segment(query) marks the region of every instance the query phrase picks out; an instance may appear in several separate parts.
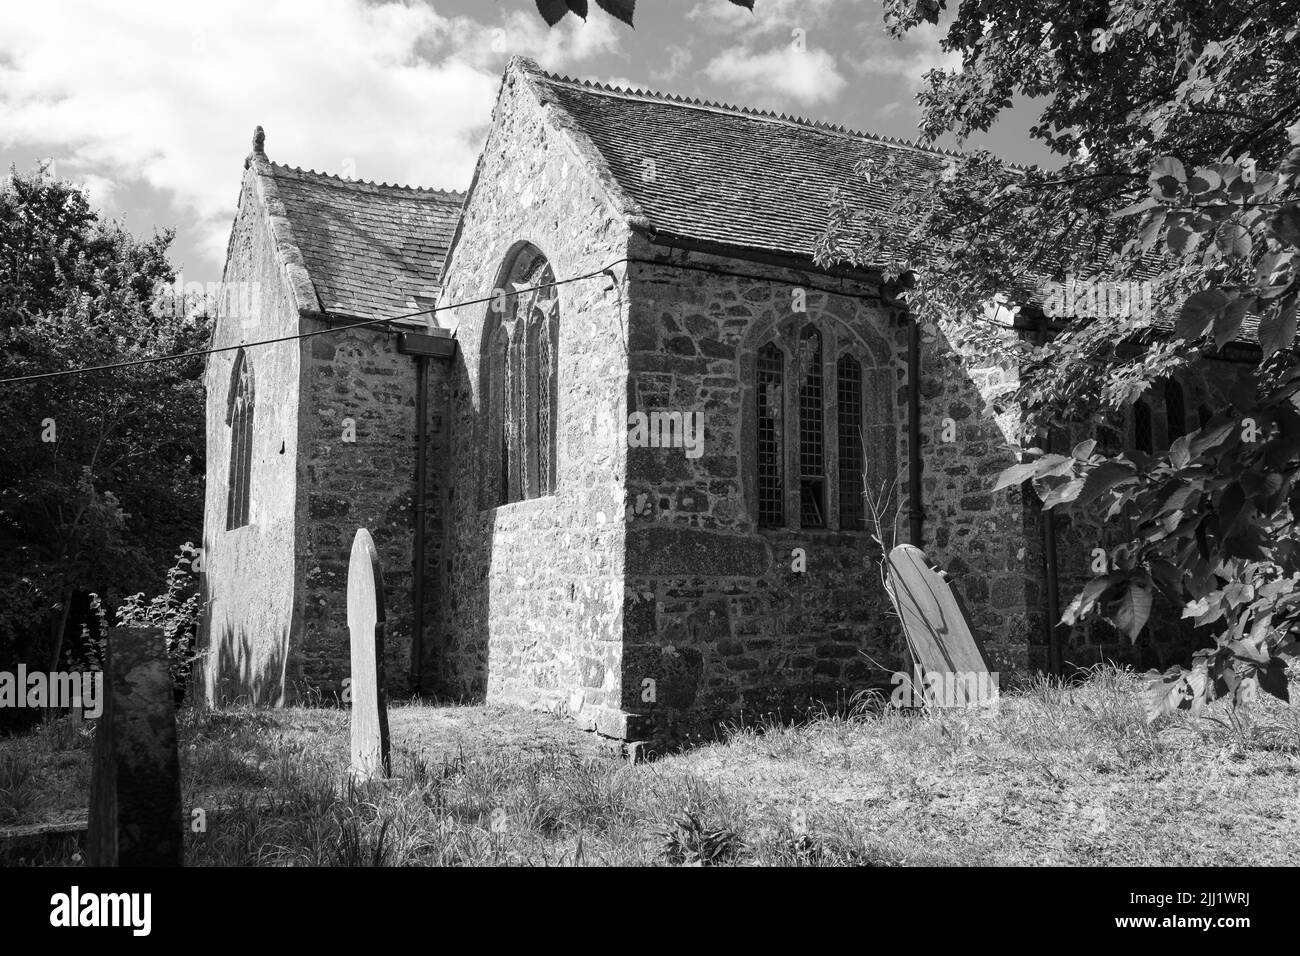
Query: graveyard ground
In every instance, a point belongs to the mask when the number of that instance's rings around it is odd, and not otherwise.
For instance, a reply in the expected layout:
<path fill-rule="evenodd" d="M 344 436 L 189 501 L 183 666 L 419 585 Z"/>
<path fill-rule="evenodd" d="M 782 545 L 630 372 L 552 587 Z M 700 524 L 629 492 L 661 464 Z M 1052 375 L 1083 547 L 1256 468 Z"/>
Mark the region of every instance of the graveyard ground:
<path fill-rule="evenodd" d="M 684 863 L 831 865 L 844 864 L 1300 864 L 1300 708 L 1268 699 L 1256 706 L 1249 729 L 1236 727 L 1219 708 L 1198 721 L 1182 715 L 1149 727 L 1139 705 L 1140 677 L 1101 667 L 1075 687 L 1042 681 L 1004 696 L 995 716 L 950 712 L 911 714 L 873 708 L 822 717 L 800 726 L 734 727 L 723 739 L 645 764 L 631 765 L 555 716 L 476 706 L 398 705 L 391 709 L 394 771 L 400 781 L 357 788 L 344 783 L 348 738 L 347 712 L 327 709 L 181 714 L 180 739 L 185 812 L 202 808 L 206 832 L 187 833 L 189 865 L 665 864 Z M 0 740 L 0 828 L 75 820 L 86 811 L 91 729 L 64 719 L 22 737 Z M 78 836 L 0 841 L 0 863 L 65 863 L 80 859 Z"/>

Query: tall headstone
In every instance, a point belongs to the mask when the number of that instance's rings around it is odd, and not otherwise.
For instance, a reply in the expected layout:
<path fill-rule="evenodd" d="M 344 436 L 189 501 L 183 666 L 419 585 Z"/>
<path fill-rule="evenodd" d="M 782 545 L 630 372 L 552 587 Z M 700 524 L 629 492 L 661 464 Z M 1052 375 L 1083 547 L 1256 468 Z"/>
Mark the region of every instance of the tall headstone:
<path fill-rule="evenodd" d="M 888 568 L 891 597 L 902 620 L 906 638 L 922 674 L 957 675 L 989 675 L 988 662 L 970 623 L 959 597 L 952 589 L 945 573 L 931 564 L 922 551 L 911 544 L 900 544 L 888 554 Z"/>
<path fill-rule="evenodd" d="M 363 528 L 357 531 L 350 555 L 347 592 L 347 612 L 351 649 L 351 769 L 354 775 L 363 779 L 389 776 L 391 772 L 384 667 L 384 607 L 382 578 L 377 553 L 369 532 Z"/>
<path fill-rule="evenodd" d="M 92 763 L 91 792 L 88 818 L 87 857 L 90 866 L 183 866 L 183 829 L 174 696 L 163 629 L 155 628 L 112 628 L 107 633 L 103 708 L 96 727 Z"/>

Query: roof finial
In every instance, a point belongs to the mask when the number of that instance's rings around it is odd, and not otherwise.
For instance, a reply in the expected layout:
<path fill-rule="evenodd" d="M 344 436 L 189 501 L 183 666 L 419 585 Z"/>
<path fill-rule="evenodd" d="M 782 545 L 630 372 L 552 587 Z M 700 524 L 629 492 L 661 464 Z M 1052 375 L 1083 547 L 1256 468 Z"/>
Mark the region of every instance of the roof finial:
<path fill-rule="evenodd" d="M 259 125 L 255 127 L 252 143 L 252 150 L 245 160 L 244 168 L 249 169 L 253 164 L 255 160 L 267 161 L 267 158 L 264 150 L 265 134 L 263 127 Z"/>

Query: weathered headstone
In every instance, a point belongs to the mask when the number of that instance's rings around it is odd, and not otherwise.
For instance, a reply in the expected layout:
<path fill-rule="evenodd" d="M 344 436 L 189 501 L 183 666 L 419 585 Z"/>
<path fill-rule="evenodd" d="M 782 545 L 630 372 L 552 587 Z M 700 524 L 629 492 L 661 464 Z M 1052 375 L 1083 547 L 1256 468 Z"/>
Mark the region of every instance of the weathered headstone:
<path fill-rule="evenodd" d="M 956 675 L 968 676 L 989 674 L 989 665 L 959 597 L 952 589 L 944 572 L 932 565 L 921 550 L 909 544 L 900 544 L 888 556 L 889 581 L 892 599 L 902 620 L 906 637 L 921 674 Z M 964 684 L 957 682 L 956 687 L 963 688 Z M 990 686 L 986 680 L 981 686 Z"/>
<path fill-rule="evenodd" d="M 87 863 L 92 866 L 183 866 L 183 826 L 173 684 L 170 676 L 164 631 L 158 628 L 111 628 L 107 634 L 103 709 L 95 730 L 87 840 Z"/>
<path fill-rule="evenodd" d="M 382 579 L 377 553 L 369 532 L 363 528 L 357 531 L 350 555 L 347 592 L 347 614 L 351 648 L 351 767 L 353 774 L 362 779 L 389 776 L 391 772 L 384 667 L 384 608 Z"/>

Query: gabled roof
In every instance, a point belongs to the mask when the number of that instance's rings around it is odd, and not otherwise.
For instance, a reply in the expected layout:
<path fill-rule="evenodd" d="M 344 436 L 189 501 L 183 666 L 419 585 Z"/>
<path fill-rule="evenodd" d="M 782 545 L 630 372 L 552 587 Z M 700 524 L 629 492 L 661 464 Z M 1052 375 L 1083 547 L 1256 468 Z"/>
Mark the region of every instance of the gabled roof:
<path fill-rule="evenodd" d="M 549 74 L 528 59 L 518 58 L 511 65 L 526 74 L 544 99 L 554 103 L 593 145 L 651 233 L 810 258 L 827 224 L 832 190 L 837 190 L 862 209 L 884 209 L 888 201 L 883 189 L 854 174 L 855 162 L 894 160 L 904 174 L 914 173 L 919 182 L 947 166 L 958 154 L 792 117 L 638 90 L 629 91 Z"/>
<path fill-rule="evenodd" d="M 269 179 L 291 230 L 288 239 L 298 252 L 323 311 L 359 318 L 390 318 L 422 309 L 436 297 L 443 262 L 465 198 L 463 193 L 351 180 L 268 162 L 258 140 L 251 160 L 264 180 Z"/>

